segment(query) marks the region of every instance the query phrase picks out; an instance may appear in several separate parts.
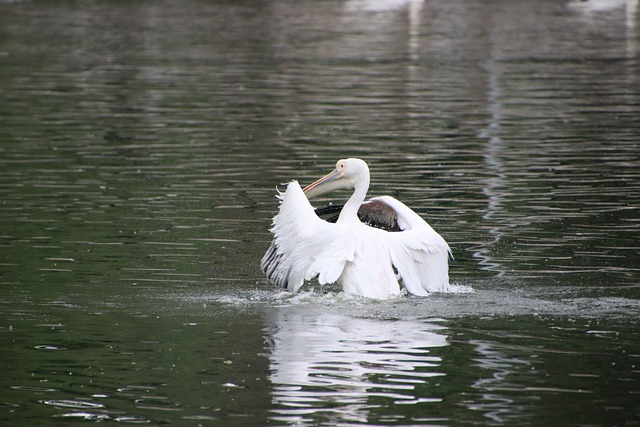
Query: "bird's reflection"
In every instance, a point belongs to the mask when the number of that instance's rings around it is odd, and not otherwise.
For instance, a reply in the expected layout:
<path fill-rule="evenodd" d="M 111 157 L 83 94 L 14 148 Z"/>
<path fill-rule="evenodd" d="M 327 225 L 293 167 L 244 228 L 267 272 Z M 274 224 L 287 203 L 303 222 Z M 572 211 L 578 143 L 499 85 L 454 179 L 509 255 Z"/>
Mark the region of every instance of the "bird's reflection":
<path fill-rule="evenodd" d="M 270 355 L 270 379 L 273 385 L 274 416 L 276 420 L 305 425 L 318 417 L 343 422 L 350 421 L 365 422 L 371 409 L 392 404 L 427 404 L 441 401 L 439 396 L 431 394 L 429 385 L 433 378 L 445 375 L 439 371 L 440 357 L 433 354 L 431 349 L 447 345 L 447 337 L 442 334 L 443 326 L 415 321 L 385 320 L 359 318 L 337 312 L 321 313 L 304 306 L 280 308 L 270 315 L 268 332 L 271 342 Z"/>

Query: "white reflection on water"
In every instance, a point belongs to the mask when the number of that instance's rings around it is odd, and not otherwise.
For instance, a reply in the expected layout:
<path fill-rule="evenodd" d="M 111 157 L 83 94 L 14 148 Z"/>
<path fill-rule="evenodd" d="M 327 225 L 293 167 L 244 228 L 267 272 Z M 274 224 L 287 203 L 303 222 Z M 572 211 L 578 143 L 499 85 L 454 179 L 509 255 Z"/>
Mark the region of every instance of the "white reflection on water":
<path fill-rule="evenodd" d="M 420 7 L 425 0 L 349 0 L 345 5 L 347 11 L 383 12 L 388 12 L 398 10 L 407 7 L 412 8 L 416 6 Z"/>
<path fill-rule="evenodd" d="M 444 375 L 438 368 L 442 358 L 430 354 L 430 349 L 448 345 L 446 336 L 441 333 L 444 327 L 433 324 L 412 321 L 357 318 L 339 313 L 316 313 L 307 306 L 279 308 L 270 319 L 271 326 L 270 379 L 273 385 L 274 419 L 303 425 L 312 420 L 313 415 L 321 414 L 337 421 L 365 422 L 372 409 L 393 404 L 427 404 L 441 401 L 441 396 L 424 392 L 432 378 Z"/>
<path fill-rule="evenodd" d="M 602 12 L 607 12 L 627 6 L 627 3 L 632 3 L 637 0 L 592 0 L 588 1 L 570 1 L 567 6 L 569 10 L 574 10 L 586 14 Z"/>
<path fill-rule="evenodd" d="M 487 199 L 487 206 L 482 215 L 484 220 L 490 223 L 500 220 L 498 213 L 504 209 L 503 189 L 507 186 L 502 157 L 505 149 L 501 135 L 501 126 L 503 118 L 502 89 L 500 80 L 501 76 L 499 67 L 497 66 L 498 44 L 494 39 L 497 35 L 491 33 L 491 53 L 486 65 L 486 70 L 488 75 L 487 94 L 487 105 L 490 115 L 490 120 L 487 127 L 480 132 L 479 137 L 488 139 L 483 150 L 483 157 L 487 172 L 492 174 L 484 180 L 483 192 Z M 502 276 L 504 272 L 500 263 L 492 257 L 491 246 L 499 242 L 502 236 L 502 227 L 492 227 L 488 230 L 490 237 L 490 242 L 474 251 L 474 257 L 479 259 L 481 268 L 497 272 L 497 276 Z"/>
<path fill-rule="evenodd" d="M 361 15 L 362 28 L 371 33 L 380 33 L 381 24 L 384 28 L 393 26 L 392 21 L 395 17 L 392 12 L 406 13 L 408 21 L 407 38 L 407 50 L 409 62 L 407 70 L 412 82 L 416 80 L 416 76 L 420 68 L 416 66 L 416 62 L 420 59 L 420 36 L 423 29 L 421 16 L 424 2 L 424 0 L 350 0 L 345 3 L 345 10 L 348 20 L 350 14 Z M 379 15 L 374 19 L 366 15 L 374 13 Z M 382 43 L 389 43 L 389 40 L 381 39 Z M 387 32 L 385 37 L 390 37 L 393 35 Z M 391 22 L 385 23 L 385 18 Z"/>
<path fill-rule="evenodd" d="M 570 1 L 567 5 L 568 10 L 579 14 L 587 20 L 587 24 L 595 27 L 599 25 L 602 18 L 601 14 L 606 14 L 613 13 L 617 11 L 623 11 L 626 31 L 627 54 L 628 58 L 634 58 L 637 54 L 637 38 L 636 27 L 637 13 L 640 0 L 591 0 L 589 1 Z"/>

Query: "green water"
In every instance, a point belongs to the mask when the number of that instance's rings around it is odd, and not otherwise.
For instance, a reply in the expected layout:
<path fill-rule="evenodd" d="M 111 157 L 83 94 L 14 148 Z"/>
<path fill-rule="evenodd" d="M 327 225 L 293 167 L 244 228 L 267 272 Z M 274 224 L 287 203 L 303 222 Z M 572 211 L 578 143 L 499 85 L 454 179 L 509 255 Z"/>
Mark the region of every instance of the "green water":
<path fill-rule="evenodd" d="M 5 1 L 0 7 L 0 423 L 12 426 L 102 424 L 290 426 L 427 425 L 640 425 L 639 247 L 640 235 L 640 87 L 638 2 L 474 1 L 469 2 L 275 1 L 259 2 L 89 2 Z M 452 246 L 451 282 L 473 291 L 379 302 L 344 297 L 335 287 L 305 286 L 302 294 L 293 297 L 267 284 L 258 264 L 271 239 L 267 228 L 277 209 L 276 186 L 295 178 L 306 184 L 330 171 L 338 157 L 365 158 L 372 172 L 371 195 L 393 194 L 425 218 Z M 336 203 L 349 194 L 335 193 Z"/>

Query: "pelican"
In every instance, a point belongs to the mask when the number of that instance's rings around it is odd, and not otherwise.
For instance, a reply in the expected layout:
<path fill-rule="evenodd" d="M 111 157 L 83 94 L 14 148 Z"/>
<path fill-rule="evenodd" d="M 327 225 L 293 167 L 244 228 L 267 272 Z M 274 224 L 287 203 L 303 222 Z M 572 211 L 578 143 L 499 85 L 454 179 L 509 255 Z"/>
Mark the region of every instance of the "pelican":
<path fill-rule="evenodd" d="M 448 290 L 448 259 L 451 253 L 448 244 L 431 226 L 412 210 L 395 198 L 388 196 L 375 197 L 365 202 L 370 180 L 369 169 L 363 160 L 355 158 L 338 160 L 333 171 L 302 189 L 297 181 L 291 181 L 284 192 L 277 194 L 281 205 L 270 230 L 273 235 L 273 241 L 261 260 L 261 268 L 271 282 L 294 293 L 307 281 L 317 277 L 320 284 L 339 283 L 345 293 L 381 300 L 399 296 L 401 281 L 411 295 L 425 296 L 432 292 L 439 292 Z M 334 223 L 321 219 L 308 200 L 331 191 L 352 188 L 353 193 L 343 207 Z"/>

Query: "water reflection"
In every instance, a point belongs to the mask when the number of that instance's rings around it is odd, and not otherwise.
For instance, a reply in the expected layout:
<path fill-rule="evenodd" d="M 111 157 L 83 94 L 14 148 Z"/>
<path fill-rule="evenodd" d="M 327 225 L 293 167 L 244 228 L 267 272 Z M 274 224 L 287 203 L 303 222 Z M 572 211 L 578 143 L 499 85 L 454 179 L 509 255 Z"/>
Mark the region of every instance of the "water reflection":
<path fill-rule="evenodd" d="M 447 345 L 447 336 L 443 334 L 443 327 L 437 324 L 412 321 L 358 318 L 333 311 L 329 313 L 317 312 L 312 308 L 299 306 L 279 309 L 273 313 L 268 320 L 271 345 L 270 352 L 270 379 L 273 384 L 274 419 L 298 425 L 312 424 L 316 417 L 328 418 L 337 422 L 366 422 L 373 410 L 396 405 L 428 405 L 440 402 L 442 398 L 433 383 L 444 374 L 439 368 L 441 356 L 432 353 L 433 349 Z"/>
<path fill-rule="evenodd" d="M 345 10 L 349 11 L 380 12 L 390 12 L 400 10 L 409 9 L 417 4 L 418 8 L 425 0 L 348 0 L 345 4 Z"/>
<path fill-rule="evenodd" d="M 514 384 L 510 382 L 510 378 L 516 373 L 525 370 L 532 363 L 521 356 L 506 355 L 497 348 L 496 343 L 488 341 L 471 341 L 477 356 L 474 360 L 480 370 L 485 375 L 472 383 L 471 387 L 479 391 L 478 399 L 468 402 L 467 407 L 472 410 L 481 412 L 495 424 L 501 424 L 511 419 L 516 418 L 523 413 L 524 405 L 513 397 Z"/>
<path fill-rule="evenodd" d="M 488 125 L 480 132 L 479 137 L 488 140 L 484 147 L 483 159 L 488 176 L 485 180 L 482 191 L 487 200 L 487 206 L 482 216 L 486 223 L 493 224 L 498 221 L 500 216 L 499 212 L 504 208 L 504 196 L 503 192 L 506 185 L 506 177 L 503 158 L 505 147 L 501 135 L 501 129 L 503 117 L 503 93 L 501 79 L 501 71 L 498 64 L 498 51 L 499 42 L 492 39 L 497 36 L 492 32 L 491 37 L 491 46 L 488 59 L 485 67 L 488 79 L 486 92 L 487 102 L 487 108 L 490 114 Z M 496 272 L 498 276 L 502 276 L 504 272 L 500 263 L 492 257 L 491 251 L 493 247 L 499 243 L 503 234 L 501 226 L 488 228 L 489 241 L 474 250 L 473 256 L 478 259 L 479 265 L 484 269 Z"/>
<path fill-rule="evenodd" d="M 408 18 L 408 35 L 407 50 L 409 59 L 413 62 L 419 60 L 420 35 L 422 18 L 421 13 L 424 0 L 348 0 L 345 4 L 344 8 L 347 15 L 346 20 L 349 14 L 365 14 L 360 18 L 363 23 L 367 23 L 368 30 L 374 33 L 379 31 L 384 22 L 379 22 L 380 17 L 392 20 L 391 12 L 400 12 L 405 14 Z M 414 64 L 410 64 L 409 69 L 410 73 L 415 72 L 417 68 Z M 374 19 L 372 19 L 371 13 L 376 13 L 380 14 Z"/>

